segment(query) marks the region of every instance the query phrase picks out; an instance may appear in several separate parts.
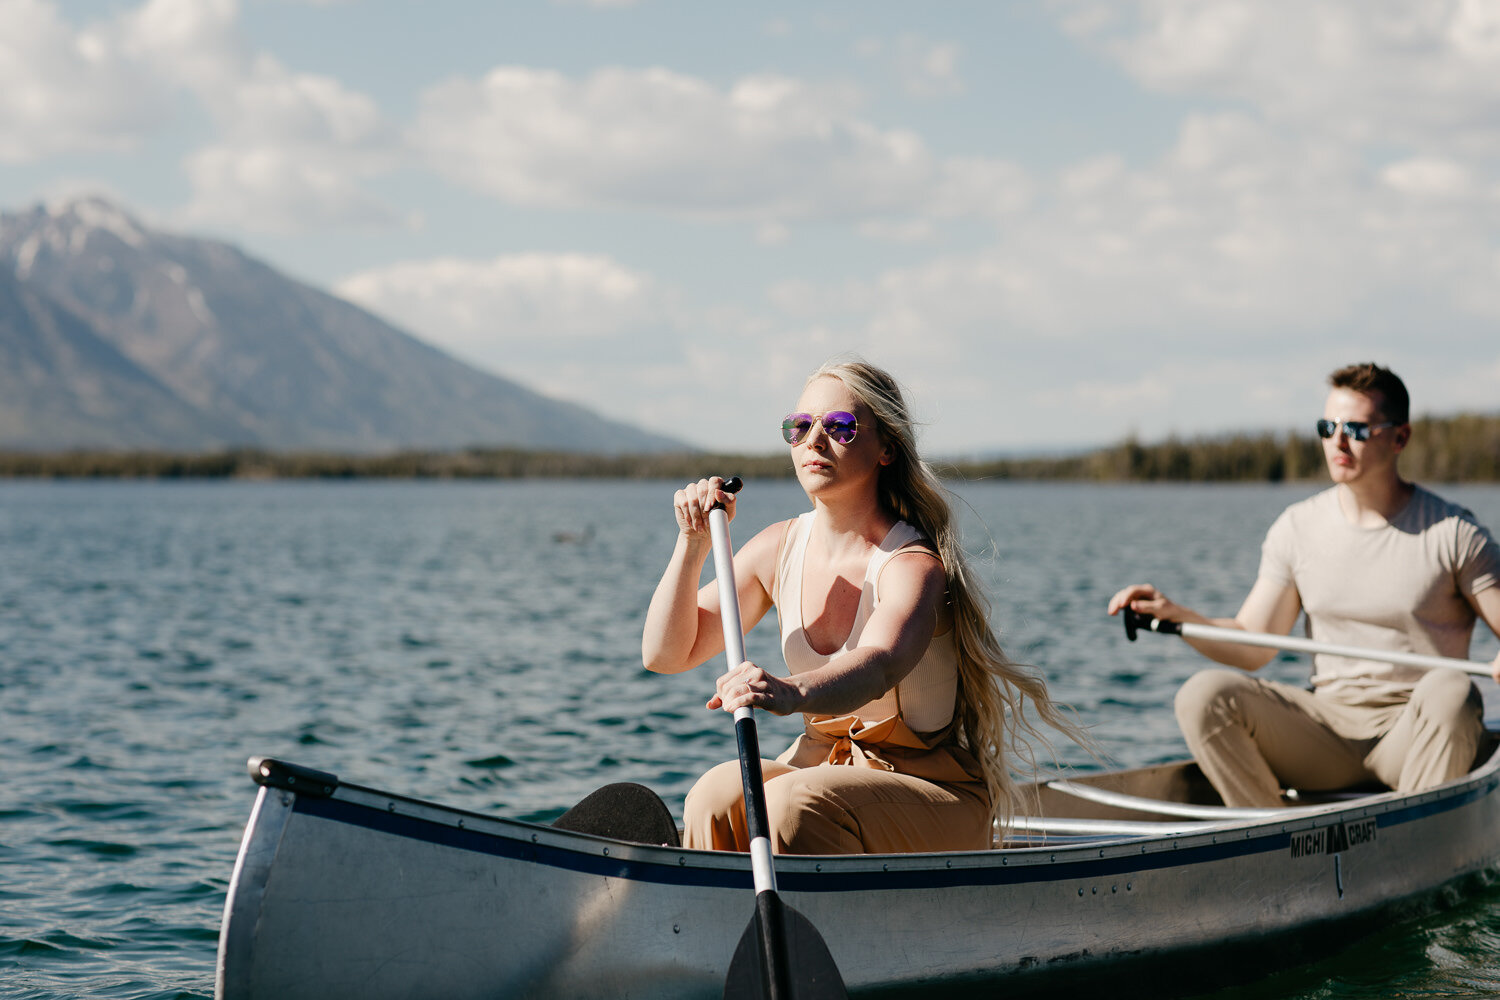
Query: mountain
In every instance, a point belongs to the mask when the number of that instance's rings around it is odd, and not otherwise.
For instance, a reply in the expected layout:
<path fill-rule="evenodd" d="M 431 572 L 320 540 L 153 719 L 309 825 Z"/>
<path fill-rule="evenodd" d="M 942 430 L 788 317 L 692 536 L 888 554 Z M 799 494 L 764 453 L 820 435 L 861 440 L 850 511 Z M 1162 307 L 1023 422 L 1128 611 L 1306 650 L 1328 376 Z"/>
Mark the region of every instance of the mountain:
<path fill-rule="evenodd" d="M 246 445 L 273 450 L 379 451 L 480 446 L 611 453 L 689 450 L 684 443 L 644 431 L 474 369 L 343 300 L 280 274 L 228 244 L 154 231 L 106 200 L 91 198 L 0 216 L 0 448 L 39 450 L 78 448 L 204 450 Z"/>

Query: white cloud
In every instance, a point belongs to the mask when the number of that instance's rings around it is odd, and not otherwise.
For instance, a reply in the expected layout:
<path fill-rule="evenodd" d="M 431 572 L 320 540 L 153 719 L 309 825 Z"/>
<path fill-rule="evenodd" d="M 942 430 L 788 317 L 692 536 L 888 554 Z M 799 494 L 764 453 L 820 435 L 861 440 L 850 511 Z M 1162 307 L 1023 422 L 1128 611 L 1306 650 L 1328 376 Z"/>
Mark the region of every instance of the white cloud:
<path fill-rule="evenodd" d="M 29 163 L 59 154 L 128 149 L 163 125 L 170 115 L 168 92 L 150 69 L 131 57 L 114 25 L 100 24 L 77 30 L 62 19 L 55 4 L 44 0 L 0 0 L 0 162 Z"/>
<path fill-rule="evenodd" d="M 966 90 L 958 72 L 963 48 L 956 43 L 934 41 L 908 32 L 890 41 L 877 38 L 865 38 L 856 43 L 855 50 L 865 58 L 888 63 L 903 91 L 916 97 L 937 97 L 961 94 Z"/>
<path fill-rule="evenodd" d="M 994 215 L 1021 201 L 1019 168 L 1001 162 L 970 160 L 952 165 L 934 154 L 914 132 L 877 128 L 856 116 L 857 95 L 842 87 L 819 87 L 781 75 L 751 76 L 723 90 L 701 79 L 662 69 L 602 69 L 576 80 L 553 71 L 502 66 L 478 80 L 452 79 L 428 90 L 413 137 L 433 168 L 475 189 L 515 204 L 556 208 L 628 207 L 691 218 L 765 222 L 866 219 L 884 215 L 961 214 Z"/>
<path fill-rule="evenodd" d="M 414 220 L 398 215 L 391 207 L 364 192 L 350 180 L 362 170 L 356 158 L 342 157 L 332 150 L 319 151 L 268 144 L 256 146 L 213 146 L 190 154 L 184 166 L 193 188 L 193 198 L 181 214 L 191 223 L 226 223 L 257 232 L 298 233 L 321 227 L 416 225 Z"/>
<path fill-rule="evenodd" d="M 449 351 L 487 369 L 527 378 L 531 383 L 562 391 L 567 385 L 558 375 L 557 363 L 582 351 L 610 351 L 645 332 L 673 331 L 673 297 L 649 277 L 599 255 L 527 253 L 480 260 L 449 258 L 401 263 L 352 275 L 337 284 L 338 293 Z"/>
<path fill-rule="evenodd" d="M 1362 142 L 1377 141 L 1500 155 L 1500 10 L 1489 0 L 1229 0 L 1055 0 L 1076 36 L 1101 46 L 1144 86 L 1171 93 L 1244 102 L 1273 122 Z"/>
<path fill-rule="evenodd" d="M 366 190 L 363 183 L 392 169 L 403 160 L 397 136 L 372 100 L 325 76 L 291 72 L 271 57 L 261 56 L 249 61 L 242 71 L 200 92 L 220 127 L 219 141 L 190 155 L 185 164 L 195 195 L 185 214 L 193 221 L 229 222 L 253 230 L 295 232 L 324 226 L 384 226 L 404 224 L 401 215 Z"/>
<path fill-rule="evenodd" d="M 218 134 L 209 144 L 188 154 L 184 162 L 195 196 L 183 215 L 188 222 L 233 223 L 250 229 L 297 230 L 312 226 L 394 224 L 402 219 L 363 188 L 363 183 L 400 162 L 399 138 L 370 97 L 351 91 L 330 77 L 293 72 L 268 55 L 251 52 L 244 37 L 237 0 L 149 0 L 108 20 L 78 28 L 62 19 L 58 5 L 47 0 L 0 0 L 0 161 L 28 162 L 63 153 L 126 149 L 176 122 L 175 97 L 186 93 L 202 104 Z"/>
<path fill-rule="evenodd" d="M 188 221 L 234 224 L 252 230 L 294 232 L 316 227 L 401 224 L 399 215 L 366 190 L 363 183 L 400 163 L 399 138 L 372 99 L 327 76 L 293 71 L 268 54 L 251 52 L 242 36 L 236 0 L 151 0 L 130 19 L 135 48 L 202 101 L 218 131 L 215 141 L 187 156 L 184 164 L 195 193 L 184 214 Z"/>

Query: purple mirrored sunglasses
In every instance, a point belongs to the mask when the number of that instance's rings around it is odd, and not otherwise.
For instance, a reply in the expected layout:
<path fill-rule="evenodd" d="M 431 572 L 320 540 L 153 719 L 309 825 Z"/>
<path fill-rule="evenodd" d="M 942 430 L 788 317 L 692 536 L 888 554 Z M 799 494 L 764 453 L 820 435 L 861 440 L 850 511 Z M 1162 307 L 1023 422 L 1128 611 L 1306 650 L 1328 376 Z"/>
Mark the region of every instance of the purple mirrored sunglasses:
<path fill-rule="evenodd" d="M 856 417 L 851 413 L 844 411 L 831 411 L 821 415 L 802 413 L 787 414 L 782 423 L 782 432 L 784 440 L 793 446 L 803 440 L 815 423 L 820 421 L 825 434 L 836 443 L 847 445 L 855 439 L 858 428 Z"/>

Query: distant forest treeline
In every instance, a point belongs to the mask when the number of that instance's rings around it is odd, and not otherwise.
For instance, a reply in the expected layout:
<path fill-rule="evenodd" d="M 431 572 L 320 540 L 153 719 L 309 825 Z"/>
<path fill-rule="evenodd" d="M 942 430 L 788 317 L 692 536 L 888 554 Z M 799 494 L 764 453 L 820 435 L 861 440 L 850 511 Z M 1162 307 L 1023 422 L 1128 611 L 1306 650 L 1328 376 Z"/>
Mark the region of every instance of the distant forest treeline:
<path fill-rule="evenodd" d="M 381 455 L 295 453 L 237 450 L 207 454 L 87 451 L 56 453 L 0 452 L 0 478 L 374 478 L 441 479 L 580 478 L 688 479 L 716 471 L 753 478 L 789 478 L 793 471 L 786 455 L 672 454 L 613 456 L 475 448 L 454 452 L 404 452 Z M 1132 438 L 1113 446 L 1075 455 L 938 463 L 942 475 L 965 480 L 1074 480 L 1108 482 L 1277 482 L 1320 478 L 1325 474 L 1320 442 L 1314 436 L 1264 433 L 1144 444 Z M 1414 420 L 1412 441 L 1401 458 L 1406 477 L 1427 482 L 1500 482 L 1500 413 Z"/>
<path fill-rule="evenodd" d="M 1274 482 L 1318 479 L 1326 474 L 1321 441 L 1313 435 L 1261 433 L 1144 444 L 1132 438 L 1114 446 L 1074 456 L 962 463 L 955 470 L 965 478 L 1063 479 L 1102 481 Z M 1463 415 L 1442 418 L 1424 417 L 1413 421 L 1412 440 L 1401 456 L 1401 469 L 1406 478 L 1427 482 L 1500 482 L 1500 415 Z"/>

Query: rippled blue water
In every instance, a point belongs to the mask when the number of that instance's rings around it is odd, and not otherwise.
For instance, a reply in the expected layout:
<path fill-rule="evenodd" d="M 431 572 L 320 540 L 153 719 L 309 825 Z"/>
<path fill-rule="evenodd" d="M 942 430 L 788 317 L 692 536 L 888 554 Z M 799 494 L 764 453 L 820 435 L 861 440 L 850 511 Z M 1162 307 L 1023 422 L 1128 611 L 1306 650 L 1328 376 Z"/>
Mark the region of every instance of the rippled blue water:
<path fill-rule="evenodd" d="M 660 678 L 639 668 L 639 626 L 674 533 L 668 484 L 596 482 L 407 483 L 0 483 L 0 996 L 152 998 L 209 996 L 224 892 L 253 792 L 244 760 L 267 753 L 337 773 L 346 779 L 479 811 L 546 821 L 605 781 L 635 780 L 657 789 L 676 813 L 695 775 L 734 752 L 726 718 L 701 709 L 712 684 L 709 672 Z M 1140 765 L 1182 753 L 1169 707 L 1173 691 L 1200 662 L 1177 640 L 1150 636 L 1131 646 L 1102 606 L 1120 584 L 1147 578 L 1207 611 L 1232 612 L 1254 575 L 1261 535 L 1277 511 L 1311 487 L 1152 487 L 971 483 L 964 488 L 966 531 L 1011 653 L 1044 668 L 1058 697 L 1075 705 L 1115 762 Z M 1314 967 L 1292 970 L 1238 995 L 1260 998 L 1487 996 L 1500 990 L 1500 893 L 1470 899 Z M 733 530 L 738 540 L 804 504 L 794 483 L 750 483 Z M 1455 487 L 1441 491 L 1500 527 L 1500 487 Z M 761 741 L 769 749 L 789 741 L 795 722 L 763 719 Z M 1267 669 L 1289 681 L 1305 677 L 1306 665 L 1286 657 Z M 751 656 L 776 659 L 768 628 L 750 637 Z M 1474 656 L 1494 656 L 1495 641 L 1482 629 Z"/>

